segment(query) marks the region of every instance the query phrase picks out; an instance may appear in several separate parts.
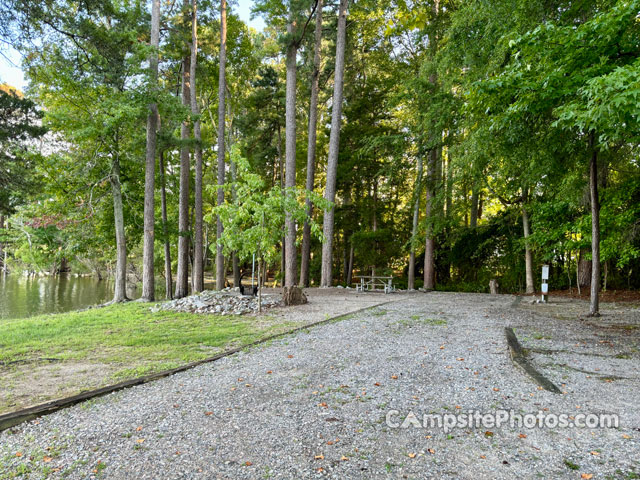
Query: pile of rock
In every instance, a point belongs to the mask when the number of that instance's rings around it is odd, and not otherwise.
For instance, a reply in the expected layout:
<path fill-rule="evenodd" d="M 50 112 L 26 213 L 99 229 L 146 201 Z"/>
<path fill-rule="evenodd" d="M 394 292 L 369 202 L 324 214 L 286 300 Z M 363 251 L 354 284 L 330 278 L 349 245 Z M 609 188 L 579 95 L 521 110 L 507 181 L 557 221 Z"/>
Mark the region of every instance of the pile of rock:
<path fill-rule="evenodd" d="M 155 305 L 151 310 L 156 311 L 163 310 L 196 313 L 205 313 L 225 315 L 237 315 L 253 313 L 258 311 L 258 298 L 253 296 L 241 295 L 237 289 L 227 288 L 221 291 L 204 291 L 200 293 L 186 297 Z M 262 308 L 265 309 L 274 307 L 280 304 L 280 296 L 270 294 L 268 295 L 262 294 Z"/>

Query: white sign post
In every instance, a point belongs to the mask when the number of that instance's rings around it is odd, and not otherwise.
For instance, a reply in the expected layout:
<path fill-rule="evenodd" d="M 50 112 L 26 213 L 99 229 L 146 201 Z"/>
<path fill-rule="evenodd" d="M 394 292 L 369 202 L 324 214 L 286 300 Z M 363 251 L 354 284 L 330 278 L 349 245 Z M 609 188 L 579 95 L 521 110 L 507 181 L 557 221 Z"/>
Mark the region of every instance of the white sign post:
<path fill-rule="evenodd" d="M 545 304 L 548 300 L 548 294 L 549 288 L 548 284 L 549 274 L 549 266 L 547 265 L 543 265 L 542 270 L 542 282 L 541 289 L 542 293 L 541 300 Z"/>

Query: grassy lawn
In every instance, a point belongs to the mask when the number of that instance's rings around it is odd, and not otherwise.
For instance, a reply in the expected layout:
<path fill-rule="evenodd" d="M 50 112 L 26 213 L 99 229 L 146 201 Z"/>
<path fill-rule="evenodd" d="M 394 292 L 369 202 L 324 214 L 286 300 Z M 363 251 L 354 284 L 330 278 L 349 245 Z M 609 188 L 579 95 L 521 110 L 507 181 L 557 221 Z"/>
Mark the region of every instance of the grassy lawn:
<path fill-rule="evenodd" d="M 188 362 L 205 358 L 232 347 L 241 346 L 271 334 L 286 330 L 291 325 L 268 317 L 224 316 L 170 312 L 150 312 L 150 304 L 128 303 L 91 310 L 0 321 L 0 386 L 0 413 L 6 412 L 44 401 L 180 365 Z"/>

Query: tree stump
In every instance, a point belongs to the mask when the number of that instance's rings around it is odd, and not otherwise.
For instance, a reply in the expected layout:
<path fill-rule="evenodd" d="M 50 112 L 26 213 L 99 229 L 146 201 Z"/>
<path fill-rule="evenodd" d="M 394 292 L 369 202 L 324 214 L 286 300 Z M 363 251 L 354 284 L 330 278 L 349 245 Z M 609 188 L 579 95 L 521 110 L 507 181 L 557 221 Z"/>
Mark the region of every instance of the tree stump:
<path fill-rule="evenodd" d="M 288 306 L 306 304 L 307 302 L 307 298 L 302 289 L 296 286 L 291 287 L 284 287 L 283 292 L 283 297 L 282 297 L 284 305 Z"/>
<path fill-rule="evenodd" d="M 498 294 L 499 288 L 498 281 L 495 279 L 491 279 L 489 285 L 491 294 L 494 295 Z"/>

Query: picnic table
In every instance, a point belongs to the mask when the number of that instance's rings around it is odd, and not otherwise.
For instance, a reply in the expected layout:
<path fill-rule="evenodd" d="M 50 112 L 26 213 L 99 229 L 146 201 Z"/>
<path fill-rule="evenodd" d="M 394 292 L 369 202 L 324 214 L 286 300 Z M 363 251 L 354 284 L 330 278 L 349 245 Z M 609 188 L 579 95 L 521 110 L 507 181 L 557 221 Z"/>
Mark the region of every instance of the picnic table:
<path fill-rule="evenodd" d="M 383 290 L 385 294 L 395 291 L 395 287 L 393 285 L 393 277 L 389 276 L 359 276 L 360 282 L 356 284 L 356 291 L 361 292 L 368 291 Z"/>

